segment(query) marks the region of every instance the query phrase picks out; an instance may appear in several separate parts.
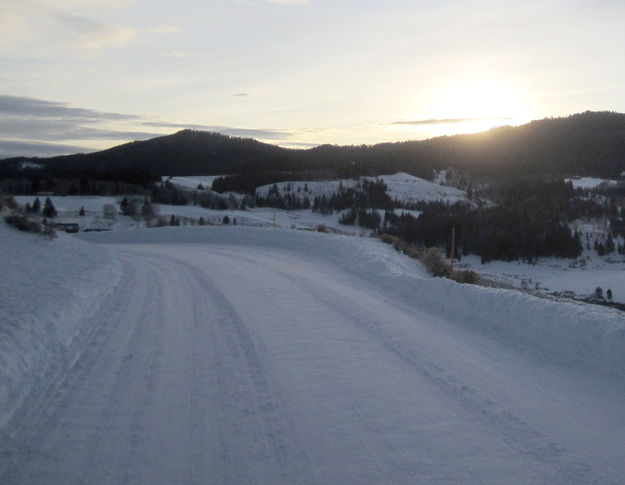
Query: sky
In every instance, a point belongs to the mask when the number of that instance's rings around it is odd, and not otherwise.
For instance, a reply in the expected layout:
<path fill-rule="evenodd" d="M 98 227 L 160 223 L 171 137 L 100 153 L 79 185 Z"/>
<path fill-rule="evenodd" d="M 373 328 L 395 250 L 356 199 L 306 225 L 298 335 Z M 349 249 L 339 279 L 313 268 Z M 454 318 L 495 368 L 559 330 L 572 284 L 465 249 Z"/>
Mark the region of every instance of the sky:
<path fill-rule="evenodd" d="M 43 156 L 92 151 L 190 128 L 254 138 L 283 146 L 304 148 L 322 144 L 369 144 L 481 131 L 497 125 L 517 125 L 535 119 L 568 115 L 589 110 L 625 111 L 625 2 L 612 0 L 473 1 L 335 0 L 177 0 L 0 0 L 0 156 Z"/>

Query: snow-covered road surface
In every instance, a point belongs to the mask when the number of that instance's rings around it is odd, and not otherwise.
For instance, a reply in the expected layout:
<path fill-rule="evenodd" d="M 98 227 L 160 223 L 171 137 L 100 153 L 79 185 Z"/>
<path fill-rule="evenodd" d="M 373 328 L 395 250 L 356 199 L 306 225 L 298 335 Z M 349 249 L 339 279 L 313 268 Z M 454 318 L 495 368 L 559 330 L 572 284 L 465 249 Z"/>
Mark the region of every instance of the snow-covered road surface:
<path fill-rule="evenodd" d="M 0 458 L 1 484 L 413 484 L 428 483 L 557 484 L 622 483 L 625 479 L 625 395 L 622 386 L 575 368 L 562 368 L 532 353 L 509 348 L 454 321 L 449 321 L 331 263 L 323 256 L 306 258 L 284 249 L 246 245 L 194 244 L 122 244 L 109 246 L 123 267 L 120 284 L 101 306 L 93 338 L 49 400 L 18 427 Z"/>

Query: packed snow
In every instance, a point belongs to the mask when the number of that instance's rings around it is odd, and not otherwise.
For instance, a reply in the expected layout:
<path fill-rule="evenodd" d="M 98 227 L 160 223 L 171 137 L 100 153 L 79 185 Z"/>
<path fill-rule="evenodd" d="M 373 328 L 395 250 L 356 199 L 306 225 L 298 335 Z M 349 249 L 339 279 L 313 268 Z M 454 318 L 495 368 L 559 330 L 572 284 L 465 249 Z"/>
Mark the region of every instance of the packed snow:
<path fill-rule="evenodd" d="M 621 313 L 600 307 L 540 299 L 517 291 L 477 287 L 428 276 L 420 264 L 372 238 L 255 227 L 171 227 L 80 234 L 80 238 L 60 234 L 54 241 L 16 231 L 0 224 L 0 238 L 1 260 L 3 278 L 0 283 L 2 333 L 0 479 L 3 484 L 154 483 L 290 484 L 295 483 L 499 483 L 556 484 L 619 483 L 623 477 L 622 438 L 625 428 L 625 325 Z"/>

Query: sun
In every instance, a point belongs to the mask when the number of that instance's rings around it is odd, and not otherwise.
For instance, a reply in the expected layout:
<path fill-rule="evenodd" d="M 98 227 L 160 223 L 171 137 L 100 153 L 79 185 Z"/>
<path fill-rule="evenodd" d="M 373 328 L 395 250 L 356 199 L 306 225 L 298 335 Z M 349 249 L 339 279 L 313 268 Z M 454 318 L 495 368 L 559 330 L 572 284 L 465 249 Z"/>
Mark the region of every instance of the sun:
<path fill-rule="evenodd" d="M 427 136 L 450 135 L 485 131 L 496 126 L 509 125 L 517 125 L 530 121 L 533 117 L 527 100 L 528 96 L 513 82 L 506 81 L 493 77 L 461 79 L 439 84 L 433 89 L 421 96 L 418 103 L 414 108 L 420 114 L 410 117 L 417 122 L 398 123 L 405 129 L 417 130 Z"/>
<path fill-rule="evenodd" d="M 442 119 L 454 120 L 455 131 L 466 133 L 486 130 L 494 126 L 507 124 L 514 125 L 529 121 L 529 111 L 524 101 L 525 97 L 516 86 L 510 83 L 495 79 L 468 80 L 460 81 L 444 87 L 437 92 L 435 97 L 438 101 L 436 109 Z"/>

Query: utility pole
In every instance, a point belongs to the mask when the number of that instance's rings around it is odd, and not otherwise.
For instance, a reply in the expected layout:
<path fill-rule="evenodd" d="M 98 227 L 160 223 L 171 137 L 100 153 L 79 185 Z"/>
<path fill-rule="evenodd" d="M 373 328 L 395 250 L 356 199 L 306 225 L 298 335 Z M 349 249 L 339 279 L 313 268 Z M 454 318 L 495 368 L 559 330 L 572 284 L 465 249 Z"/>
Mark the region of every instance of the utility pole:
<path fill-rule="evenodd" d="M 453 272 L 454 259 L 455 245 L 455 227 L 452 227 L 451 244 L 451 256 L 450 271 Z"/>

